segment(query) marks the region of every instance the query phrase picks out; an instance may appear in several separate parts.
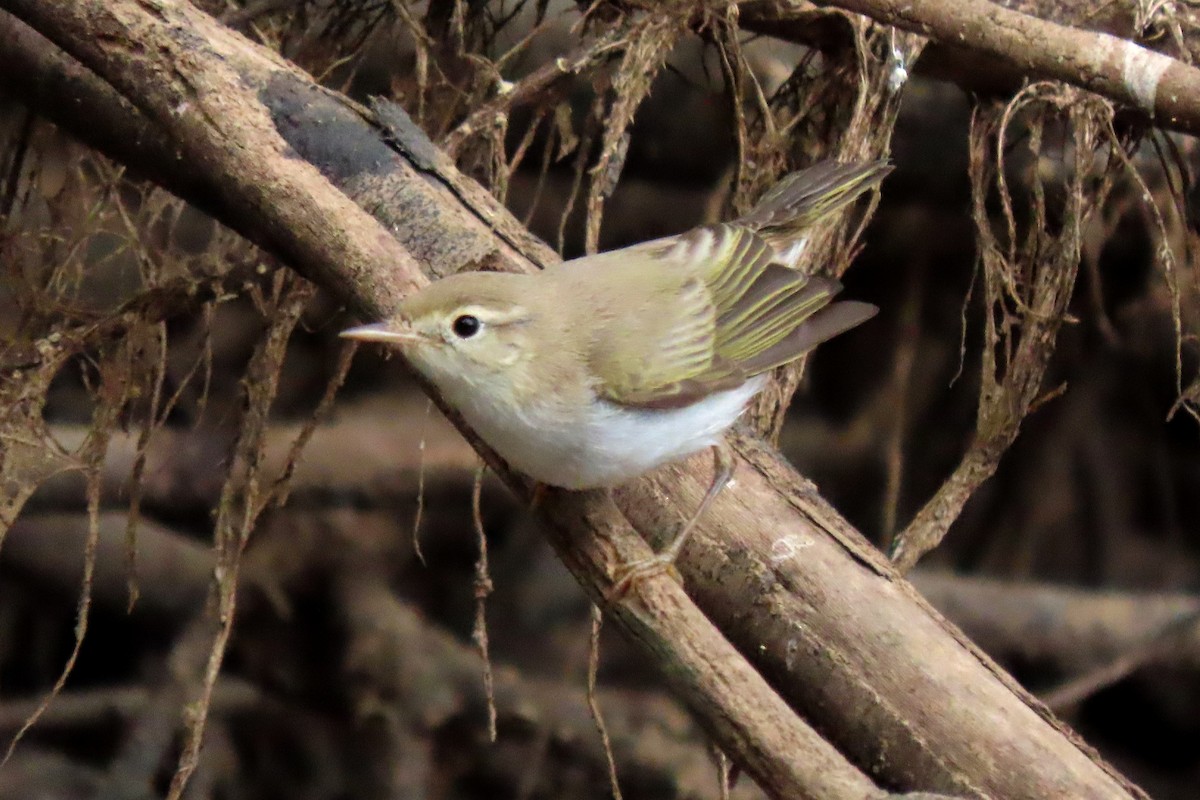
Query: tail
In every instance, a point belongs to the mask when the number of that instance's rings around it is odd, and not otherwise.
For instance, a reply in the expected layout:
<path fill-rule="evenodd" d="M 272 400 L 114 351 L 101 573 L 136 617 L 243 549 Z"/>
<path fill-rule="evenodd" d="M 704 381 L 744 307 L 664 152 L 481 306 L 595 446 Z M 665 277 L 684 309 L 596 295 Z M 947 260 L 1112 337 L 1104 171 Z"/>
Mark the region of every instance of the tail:
<path fill-rule="evenodd" d="M 878 185 L 893 169 L 886 160 L 846 164 L 826 160 L 808 168 L 794 172 L 784 177 L 762 197 L 756 206 L 735 223 L 752 228 L 769 240 L 792 239 L 800 236 L 819 221 L 834 214 L 853 201 L 864 192 Z"/>

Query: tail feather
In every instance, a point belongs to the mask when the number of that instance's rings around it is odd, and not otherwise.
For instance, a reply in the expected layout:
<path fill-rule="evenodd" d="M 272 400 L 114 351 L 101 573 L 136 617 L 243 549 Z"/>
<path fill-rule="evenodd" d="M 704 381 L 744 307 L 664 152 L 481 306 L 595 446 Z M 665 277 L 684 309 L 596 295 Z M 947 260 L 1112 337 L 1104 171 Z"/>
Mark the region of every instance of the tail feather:
<path fill-rule="evenodd" d="M 753 209 L 737 221 L 773 239 L 777 236 L 796 236 L 855 200 L 859 195 L 879 184 L 892 170 L 892 166 L 885 160 L 848 164 L 828 160 L 786 176 L 764 195 Z"/>

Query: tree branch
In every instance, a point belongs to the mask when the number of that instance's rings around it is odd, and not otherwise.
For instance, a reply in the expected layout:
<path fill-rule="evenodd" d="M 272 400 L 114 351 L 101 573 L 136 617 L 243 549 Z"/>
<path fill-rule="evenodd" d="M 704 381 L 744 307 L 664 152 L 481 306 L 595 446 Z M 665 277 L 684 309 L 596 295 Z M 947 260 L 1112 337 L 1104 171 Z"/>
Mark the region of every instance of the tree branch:
<path fill-rule="evenodd" d="M 1108 33 L 1087 31 L 1043 19 L 984 0 L 822 0 L 819 4 L 862 14 L 884 24 L 929 37 L 936 42 L 1000 60 L 1018 69 L 1024 78 L 1058 80 L 1093 92 L 1148 115 L 1155 123 L 1192 134 L 1200 133 L 1200 69 Z"/>

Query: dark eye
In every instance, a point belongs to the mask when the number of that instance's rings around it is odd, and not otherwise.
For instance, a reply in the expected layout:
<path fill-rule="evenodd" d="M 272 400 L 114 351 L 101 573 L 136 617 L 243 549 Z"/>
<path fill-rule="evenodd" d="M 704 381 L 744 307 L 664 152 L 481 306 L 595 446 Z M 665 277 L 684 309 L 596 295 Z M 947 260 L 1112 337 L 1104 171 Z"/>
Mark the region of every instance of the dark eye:
<path fill-rule="evenodd" d="M 455 335 L 463 339 L 471 338 L 479 331 L 482 326 L 481 322 L 477 317 L 470 315 L 461 315 L 454 320 L 451 327 Z"/>

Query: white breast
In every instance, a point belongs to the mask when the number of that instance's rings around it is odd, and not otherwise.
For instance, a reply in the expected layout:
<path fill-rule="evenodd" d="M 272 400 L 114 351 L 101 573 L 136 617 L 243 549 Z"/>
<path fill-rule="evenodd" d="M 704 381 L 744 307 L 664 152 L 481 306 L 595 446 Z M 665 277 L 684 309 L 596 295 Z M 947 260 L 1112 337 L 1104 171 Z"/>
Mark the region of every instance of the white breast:
<path fill-rule="evenodd" d="M 458 406 L 471 426 L 512 466 L 545 484 L 573 489 L 597 488 L 622 483 L 659 465 L 679 459 L 713 445 L 743 411 L 748 401 L 763 388 L 768 377 L 760 375 L 733 389 L 714 394 L 694 404 L 680 409 L 633 409 L 598 400 L 580 417 L 577 409 L 569 410 L 547 404 L 524 405 L 520 412 L 498 413 L 497 407 L 477 408 L 468 395 Z"/>

